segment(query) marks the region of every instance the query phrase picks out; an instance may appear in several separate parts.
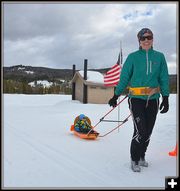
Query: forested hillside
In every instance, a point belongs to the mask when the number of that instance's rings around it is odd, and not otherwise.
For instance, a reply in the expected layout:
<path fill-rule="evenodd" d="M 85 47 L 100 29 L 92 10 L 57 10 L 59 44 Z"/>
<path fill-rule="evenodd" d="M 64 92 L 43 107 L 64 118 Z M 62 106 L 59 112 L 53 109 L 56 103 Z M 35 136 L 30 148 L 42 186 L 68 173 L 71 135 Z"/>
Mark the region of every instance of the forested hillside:
<path fill-rule="evenodd" d="M 55 69 L 43 67 L 34 67 L 30 66 L 16 65 L 17 66 L 7 67 L 3 67 L 3 92 L 6 93 L 15 93 L 36 94 L 51 94 L 49 93 L 57 94 L 61 93 L 62 94 L 71 94 L 71 80 L 73 76 L 73 72 L 72 69 Z M 177 75 L 170 75 L 170 89 L 171 93 L 176 93 L 177 91 Z M 89 70 L 101 72 L 102 74 L 106 73 L 109 69 L 110 68 L 106 68 L 102 69 L 91 69 Z M 50 84 L 52 85 L 45 85 L 41 82 L 45 81 Z M 34 83 L 34 85 L 33 86 L 30 84 Z"/>

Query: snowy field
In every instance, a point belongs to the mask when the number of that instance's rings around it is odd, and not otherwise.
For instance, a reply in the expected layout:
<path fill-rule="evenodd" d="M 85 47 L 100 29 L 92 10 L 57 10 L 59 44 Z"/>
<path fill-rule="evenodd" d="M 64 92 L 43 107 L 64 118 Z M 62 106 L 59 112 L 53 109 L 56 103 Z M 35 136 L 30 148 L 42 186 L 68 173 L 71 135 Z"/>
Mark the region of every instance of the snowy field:
<path fill-rule="evenodd" d="M 159 113 L 157 119 L 151 138 L 146 157 L 150 167 L 143 167 L 140 173 L 132 171 L 130 167 L 130 144 L 133 132 L 133 123 L 131 117 L 123 126 L 104 137 L 100 137 L 95 140 L 87 140 L 81 139 L 72 134 L 70 128 L 76 116 L 84 112 L 91 120 L 93 126 L 111 109 L 108 104 L 83 104 L 78 101 L 72 101 L 71 96 L 59 95 L 27 95 L 5 94 L 3 97 L 3 120 L 3 164 L 2 175 L 3 187 L 8 188 L 79 188 L 100 188 L 121 189 L 125 188 L 134 189 L 142 189 L 165 188 L 165 176 L 178 176 L 178 161 L 176 157 L 169 157 L 168 152 L 173 150 L 175 146 L 178 132 L 177 131 L 177 95 L 170 95 L 170 108 L 168 113 L 164 114 Z M 116 127 L 118 123 L 101 122 L 95 129 L 102 135 Z M 121 120 L 129 114 L 127 99 L 120 105 L 120 118 Z M 118 120 L 118 109 L 116 108 L 104 119 Z"/>

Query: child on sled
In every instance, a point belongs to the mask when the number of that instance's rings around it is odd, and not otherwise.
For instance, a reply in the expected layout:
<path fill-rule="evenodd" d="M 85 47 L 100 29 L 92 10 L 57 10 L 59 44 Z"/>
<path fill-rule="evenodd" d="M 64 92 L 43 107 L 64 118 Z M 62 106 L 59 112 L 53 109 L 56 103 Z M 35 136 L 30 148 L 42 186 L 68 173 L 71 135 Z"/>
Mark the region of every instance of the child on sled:
<path fill-rule="evenodd" d="M 91 133 L 95 132 L 92 130 L 90 129 L 92 129 L 92 128 L 88 121 L 88 116 L 87 118 L 84 114 L 80 114 L 76 123 L 75 124 L 75 129 L 77 132 L 86 133 L 87 133 L 91 130 Z"/>

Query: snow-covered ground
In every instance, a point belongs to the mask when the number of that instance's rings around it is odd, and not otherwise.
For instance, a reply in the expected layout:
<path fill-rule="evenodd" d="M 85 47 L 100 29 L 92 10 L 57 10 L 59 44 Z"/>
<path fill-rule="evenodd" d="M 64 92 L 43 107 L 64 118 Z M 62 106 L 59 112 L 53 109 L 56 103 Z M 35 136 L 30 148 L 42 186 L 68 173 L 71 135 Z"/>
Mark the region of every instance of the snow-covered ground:
<path fill-rule="evenodd" d="M 175 146 L 177 138 L 177 106 L 176 95 L 170 95 L 170 108 L 168 113 L 164 114 L 158 114 L 157 120 L 152 135 L 146 158 L 149 163 L 149 167 L 144 167 L 140 173 L 131 172 L 130 163 L 130 144 L 133 132 L 133 123 L 131 118 L 120 128 L 116 130 L 104 137 L 100 137 L 95 140 L 86 140 L 78 138 L 70 131 L 70 127 L 73 123 L 76 116 L 84 112 L 91 120 L 93 126 L 111 109 L 108 104 L 83 104 L 78 101 L 72 101 L 71 96 L 57 95 L 12 95 L 5 94 L 3 97 L 3 141 L 3 168 L 2 173 L 3 187 L 10 188 L 22 187 L 29 188 L 35 187 L 38 188 L 97 188 L 128 188 L 132 189 L 139 188 L 165 188 L 165 177 L 178 175 L 178 167 L 177 158 L 168 156 L 168 152 L 173 150 Z M 102 135 L 109 131 L 118 125 L 117 123 L 102 122 L 95 128 Z M 120 120 L 129 114 L 127 99 L 120 106 Z M 118 109 L 116 108 L 104 119 L 109 119 L 118 120 Z"/>

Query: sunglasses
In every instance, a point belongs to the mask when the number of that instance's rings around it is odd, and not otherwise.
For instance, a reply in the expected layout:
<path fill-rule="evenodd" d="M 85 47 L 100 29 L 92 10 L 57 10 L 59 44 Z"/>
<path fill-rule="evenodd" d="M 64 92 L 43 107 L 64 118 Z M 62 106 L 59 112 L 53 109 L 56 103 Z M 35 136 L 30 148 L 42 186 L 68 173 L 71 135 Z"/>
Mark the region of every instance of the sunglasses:
<path fill-rule="evenodd" d="M 145 39 L 150 40 L 154 39 L 153 38 L 153 36 L 142 36 L 141 38 L 140 36 L 140 41 L 145 41 Z"/>

